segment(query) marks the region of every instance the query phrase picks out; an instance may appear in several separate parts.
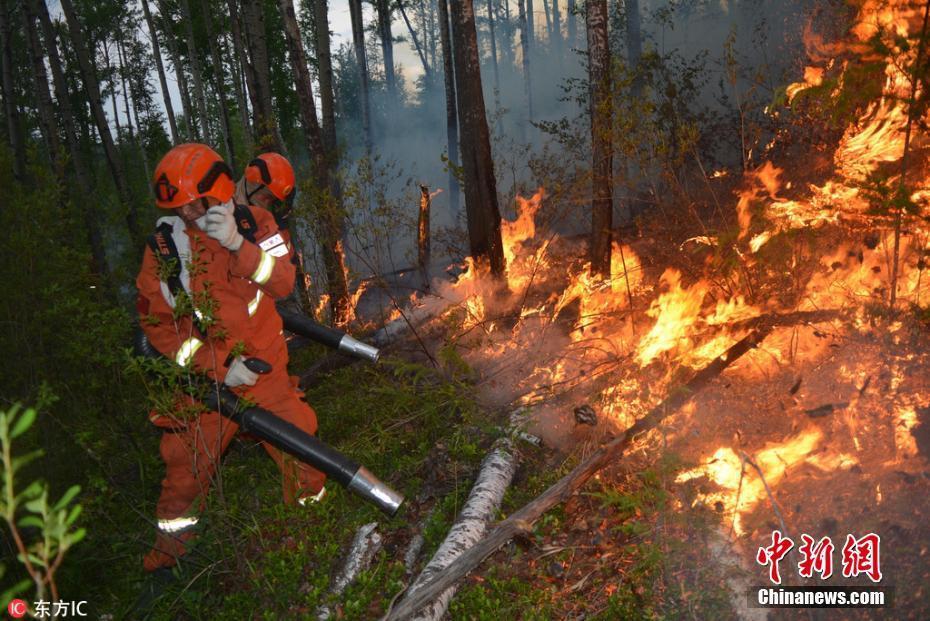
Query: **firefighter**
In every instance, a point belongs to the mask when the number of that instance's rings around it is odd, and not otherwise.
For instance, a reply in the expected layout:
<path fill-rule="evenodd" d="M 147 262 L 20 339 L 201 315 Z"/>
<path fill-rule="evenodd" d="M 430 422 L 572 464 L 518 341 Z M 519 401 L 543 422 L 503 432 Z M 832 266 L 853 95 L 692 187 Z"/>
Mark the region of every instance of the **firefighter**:
<path fill-rule="evenodd" d="M 289 161 L 279 153 L 270 152 L 259 155 L 248 163 L 243 175 L 235 186 L 234 203 L 261 207 L 271 212 L 286 242 L 290 245 L 290 236 L 288 222 L 296 193 L 295 188 L 295 173 Z"/>
<path fill-rule="evenodd" d="M 159 219 L 156 233 L 150 238 L 137 280 L 138 296 L 137 308 L 143 328 L 152 345 L 179 365 L 201 372 L 312 435 L 317 429 L 317 418 L 297 387 L 297 380 L 287 374 L 288 354 L 274 300 L 291 292 L 296 274 L 289 249 L 271 213 L 258 205 L 235 205 L 232 200 L 235 187 L 229 167 L 216 152 L 202 144 L 182 144 L 171 149 L 160 162 L 153 176 L 156 204 L 172 214 Z M 214 411 L 196 413 L 186 397 L 173 414 L 150 413 L 151 422 L 164 429 L 159 450 L 167 468 L 156 510 L 157 532 L 155 543 L 144 559 L 144 568 L 150 572 L 174 566 L 195 534 L 195 527 L 221 456 L 236 433 L 238 425 Z M 323 497 L 325 475 L 265 444 L 265 448 L 282 471 L 284 502 L 303 502 Z M 257 357 L 271 364 L 272 372 L 259 376 L 245 365 L 248 357 Z M 178 414 L 193 410 L 193 415 Z"/>

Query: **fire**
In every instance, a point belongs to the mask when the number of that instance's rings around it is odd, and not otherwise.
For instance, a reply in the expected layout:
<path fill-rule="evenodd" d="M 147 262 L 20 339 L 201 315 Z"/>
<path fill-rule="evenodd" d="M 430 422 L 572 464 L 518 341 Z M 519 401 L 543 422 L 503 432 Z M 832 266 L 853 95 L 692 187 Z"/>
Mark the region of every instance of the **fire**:
<path fill-rule="evenodd" d="M 776 195 L 781 186 L 780 177 L 783 171 L 768 161 L 755 170 L 745 174 L 750 187 L 740 193 L 740 199 L 737 205 L 737 213 L 741 240 L 748 232 L 751 224 L 752 216 L 751 208 L 756 201 L 763 197 L 763 189 L 770 199 L 777 200 Z"/>
<path fill-rule="evenodd" d="M 637 361 L 641 367 L 645 367 L 659 355 L 680 346 L 687 347 L 690 343 L 689 330 L 699 319 L 701 307 L 708 288 L 707 282 L 702 281 L 689 288 L 681 288 L 681 273 L 670 267 L 660 276 L 660 282 L 666 290 L 652 304 L 647 314 L 657 320 L 649 332 L 643 337 L 638 346 Z"/>
<path fill-rule="evenodd" d="M 789 103 L 797 94 L 797 93 L 808 88 L 819 86 L 823 83 L 824 68 L 809 66 L 805 68 L 804 79 L 803 83 L 796 83 L 789 85 L 786 92 Z"/>
<path fill-rule="evenodd" d="M 818 428 L 809 428 L 782 442 L 768 444 L 753 455 L 747 457 L 762 471 L 765 482 L 744 458 L 730 447 L 720 447 L 700 466 L 680 473 L 675 480 L 679 483 L 705 477 L 720 489 L 697 497 L 695 504 L 700 502 L 712 506 L 719 502 L 723 509 L 723 514 L 732 520 L 734 533 L 738 535 L 745 534 L 744 517 L 752 512 L 759 503 L 767 500 L 766 483 L 772 491 L 797 467 L 807 464 L 824 471 L 850 467 L 858 462 L 844 453 L 825 457 L 817 452 L 823 440 L 823 434 Z"/>

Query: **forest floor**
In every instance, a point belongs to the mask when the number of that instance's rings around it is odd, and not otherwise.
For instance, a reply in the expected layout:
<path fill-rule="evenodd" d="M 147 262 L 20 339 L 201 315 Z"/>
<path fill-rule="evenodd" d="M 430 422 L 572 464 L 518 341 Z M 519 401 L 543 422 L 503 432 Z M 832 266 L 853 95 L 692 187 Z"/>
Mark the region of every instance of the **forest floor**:
<path fill-rule="evenodd" d="M 801 533 L 832 537 L 838 552 L 847 534 L 881 534 L 883 585 L 896 588 L 894 607 L 883 611 L 813 611 L 812 619 L 928 618 L 927 516 L 930 512 L 930 409 L 923 407 L 930 389 L 926 368 L 930 349 L 925 325 L 915 320 L 856 327 L 839 319 L 818 324 L 779 328 L 660 428 L 534 524 L 532 534 L 507 543 L 464 580 L 447 614 L 454 619 L 765 619 L 765 611 L 747 606 L 748 587 L 767 584 L 767 569 L 755 563 L 755 549 L 767 544 L 772 530 L 783 529 L 798 542 Z M 429 368 L 416 340 L 411 337 L 377 367 L 358 363 L 332 373 L 307 392 L 320 417 L 322 437 L 360 461 L 408 497 L 403 510 L 390 520 L 334 485 L 322 503 L 306 508 L 281 506 L 276 469 L 257 443 L 239 440 L 224 462 L 222 492 L 214 495 L 204 533 L 180 582 L 165 593 L 153 618 L 315 618 L 318 606 L 324 602 L 338 619 L 372 619 L 382 617 L 394 597 L 437 548 L 467 496 L 482 457 L 507 425 L 506 411 L 483 400 L 471 374 L 458 375 Z M 593 427 L 575 425 L 565 403 L 558 426 L 550 416 L 536 423 L 541 436 L 562 428 L 560 440 L 543 446 L 519 444 L 520 466 L 498 517 L 503 517 L 530 501 L 620 428 L 608 419 Z M 356 529 L 375 520 L 384 542 L 371 567 L 338 598 L 327 594 Z M 847 585 L 864 583 L 836 575 L 828 581 L 800 580 L 791 555 L 781 565 L 786 584 Z M 426 542 L 412 567 L 403 563 L 407 547 L 418 531 Z M 770 495 L 749 466 L 740 477 L 740 454 L 765 469 Z M 295 357 L 294 368 L 308 365 L 321 351 L 313 350 Z M 782 345 L 799 342 L 790 361 L 778 359 Z M 784 610 L 769 619 L 796 618 L 797 611 Z M 915 418 L 897 416 L 903 405 Z"/>

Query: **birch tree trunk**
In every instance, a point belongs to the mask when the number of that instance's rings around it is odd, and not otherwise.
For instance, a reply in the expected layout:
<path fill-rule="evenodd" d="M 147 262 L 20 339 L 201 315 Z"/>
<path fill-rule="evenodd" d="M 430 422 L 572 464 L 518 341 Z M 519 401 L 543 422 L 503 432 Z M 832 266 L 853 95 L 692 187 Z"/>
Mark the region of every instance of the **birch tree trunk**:
<path fill-rule="evenodd" d="M 202 69 L 193 30 L 193 22 L 188 0 L 180 0 L 179 4 L 181 9 L 182 22 L 184 23 L 188 53 L 194 90 L 194 96 L 199 114 L 200 134 L 205 142 L 210 143 L 212 139 L 210 132 L 203 81 Z"/>
<path fill-rule="evenodd" d="M 311 78 L 292 0 L 279 0 L 291 62 L 307 149 L 311 159 L 316 189 L 319 194 L 316 213 L 320 216 L 317 228 L 319 234 L 327 277 L 333 316 L 337 324 L 344 325 L 351 317 L 351 312 L 344 253 L 342 244 L 343 230 L 342 208 L 338 201 L 338 194 L 333 185 L 334 179 L 329 173 L 329 164 L 315 108 Z"/>
<path fill-rule="evenodd" d="M 589 76 L 592 154 L 592 227 L 590 244 L 591 274 L 610 278 L 611 231 L 612 227 L 612 166 L 611 121 L 610 55 L 607 28 L 607 0 L 588 0 L 586 20 L 587 30 Z"/>
<path fill-rule="evenodd" d="M 108 123 L 102 108 L 100 92 L 93 63 L 88 51 L 82 31 L 72 4 L 71 0 L 61 0 L 61 6 L 65 16 L 71 37 L 72 44 L 78 59 L 84 84 L 99 135 L 104 148 L 105 156 L 120 200 L 125 210 L 125 217 L 130 236 L 131 244 L 137 254 L 141 251 L 141 242 L 144 237 L 139 224 L 135 205 L 125 181 L 125 175 L 117 154 Z"/>
<path fill-rule="evenodd" d="M 7 0 L 0 0 L 0 37 L 2 45 L 0 67 L 2 74 L 2 85 L 4 108 L 6 118 L 8 137 L 14 158 L 14 176 L 18 181 L 23 182 L 26 176 L 26 156 L 23 136 L 19 121 L 19 116 L 15 101 L 15 93 L 13 77 L 13 69 L 11 35 L 11 26 L 7 4 Z"/>
<path fill-rule="evenodd" d="M 454 69 L 450 35 L 450 27 L 447 0 L 437 0 L 438 16 L 440 28 L 440 43 L 442 52 L 444 72 L 444 84 L 446 103 L 447 144 L 449 163 L 448 183 L 449 187 L 449 202 L 451 215 L 455 218 L 460 212 L 459 200 L 460 190 L 457 176 L 455 172 L 459 165 L 458 123 Z"/>
<path fill-rule="evenodd" d="M 235 154 L 229 116 L 229 110 L 226 95 L 224 70 L 216 36 L 213 26 L 213 21 L 208 0 L 201 0 L 202 14 L 205 26 L 211 58 L 211 62 L 213 71 L 214 89 L 219 100 L 221 126 L 227 158 L 227 162 L 233 170 L 237 169 L 235 161 Z"/>
<path fill-rule="evenodd" d="M 175 145 L 179 144 L 179 139 L 176 119 L 164 69 L 157 32 L 151 14 L 148 0 L 142 0 L 142 5 L 144 17 L 150 34 L 153 54 L 159 79 L 163 101 L 168 119 L 172 142 Z"/>
<path fill-rule="evenodd" d="M 524 90 L 527 108 L 527 115 L 528 123 L 532 123 L 534 119 L 533 108 L 532 87 L 530 57 L 531 33 L 525 4 L 525 0 L 518 0 L 519 18 L 520 22 L 521 36 L 522 63 L 524 76 Z"/>
<path fill-rule="evenodd" d="M 175 39 L 171 27 L 171 18 L 164 0 L 158 0 L 159 11 L 162 25 L 165 35 L 165 41 L 168 48 L 179 89 L 184 117 L 185 128 L 187 135 L 186 140 L 191 141 L 199 139 L 193 115 L 193 110 L 186 78 Z"/>
<path fill-rule="evenodd" d="M 349 5 L 354 47 L 359 72 L 362 122 L 364 137 L 366 158 L 371 159 L 373 142 L 372 135 L 370 103 L 369 75 L 364 38 L 364 28 L 361 4 L 361 0 L 348 0 Z"/>
<path fill-rule="evenodd" d="M 35 22 L 35 16 L 28 2 L 22 2 L 22 13 L 24 30 L 28 44 L 28 52 L 33 80 L 33 91 L 36 95 L 36 102 L 39 114 L 40 127 L 48 152 L 49 157 L 59 183 L 63 183 L 65 179 L 65 167 L 64 154 L 60 141 L 58 124 L 55 116 L 44 59 L 44 55 Z"/>
<path fill-rule="evenodd" d="M 501 278 L 506 270 L 501 239 L 500 217 L 490 144 L 490 138 L 483 98 L 473 0 L 453 0 L 451 6 L 453 53 L 455 64 L 456 87 L 464 178 L 466 206 L 471 256 L 476 260 L 487 262 L 493 275 Z"/>

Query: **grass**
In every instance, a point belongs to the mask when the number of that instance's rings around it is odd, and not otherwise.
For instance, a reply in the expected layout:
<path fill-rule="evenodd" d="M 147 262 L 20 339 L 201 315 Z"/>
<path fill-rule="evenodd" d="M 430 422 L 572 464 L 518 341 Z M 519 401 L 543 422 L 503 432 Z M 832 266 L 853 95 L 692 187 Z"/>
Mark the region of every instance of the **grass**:
<path fill-rule="evenodd" d="M 221 481 L 210 498 L 206 526 L 196 546 L 200 573 L 190 584 L 173 587 L 160 599 L 154 619 L 191 618 L 312 618 L 318 605 L 324 602 L 344 619 L 367 619 L 382 614 L 391 597 L 403 587 L 403 551 L 431 500 L 417 501 L 427 483 L 438 486 L 437 505 L 424 529 L 424 553 L 431 553 L 440 542 L 469 491 L 474 471 L 492 437 L 481 431 L 491 425 L 462 384 L 451 382 L 423 366 L 388 359 L 376 367 L 359 364 L 339 370 L 306 395 L 318 415 L 320 438 L 356 459 L 406 496 L 409 503 L 392 519 L 332 483 L 324 502 L 305 507 L 282 505 L 279 473 L 262 448 L 254 443 L 236 443 L 224 461 Z M 376 520 L 385 545 L 373 564 L 341 597 L 329 597 L 329 585 L 357 528 Z"/>

